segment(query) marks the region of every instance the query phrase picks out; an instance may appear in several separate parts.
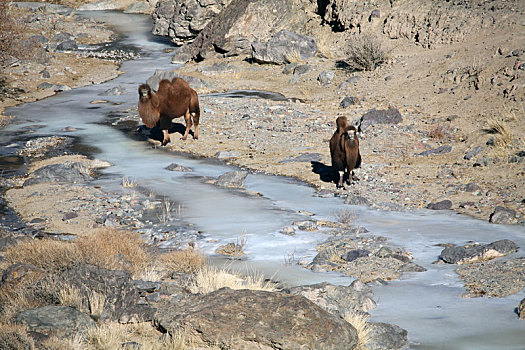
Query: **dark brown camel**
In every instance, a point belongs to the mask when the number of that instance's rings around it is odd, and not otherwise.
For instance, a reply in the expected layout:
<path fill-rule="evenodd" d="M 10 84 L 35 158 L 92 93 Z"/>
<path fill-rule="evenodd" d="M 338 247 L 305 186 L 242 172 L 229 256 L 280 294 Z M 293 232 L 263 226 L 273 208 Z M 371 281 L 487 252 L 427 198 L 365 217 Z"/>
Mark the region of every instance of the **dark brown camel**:
<path fill-rule="evenodd" d="M 138 110 L 144 124 L 149 128 L 157 126 L 163 131 L 163 138 L 162 145 L 166 145 L 171 140 L 168 131 L 171 126 L 172 119 L 184 116 L 186 124 L 186 129 L 182 139 L 186 140 L 192 124 L 192 116 L 193 118 L 193 125 L 195 126 L 194 139 L 198 139 L 198 127 L 200 115 L 200 110 L 197 92 L 191 88 L 187 82 L 180 78 L 174 78 L 171 82 L 166 79 L 160 80 L 158 89 L 156 93 L 152 91 L 151 87 L 147 84 L 140 85 L 138 90 L 139 94 Z"/>
<path fill-rule="evenodd" d="M 347 173 L 349 179 L 351 175 L 353 180 L 357 180 L 353 170 L 360 167 L 361 162 L 361 158 L 359 150 L 359 141 L 357 135 L 357 129 L 353 126 L 348 126 L 348 121 L 346 117 L 339 117 L 336 119 L 337 129 L 330 140 L 330 149 L 333 171 L 339 173 L 339 180 L 336 187 L 343 187 L 343 179 Z M 350 137 L 348 131 L 353 130 L 353 137 Z"/>

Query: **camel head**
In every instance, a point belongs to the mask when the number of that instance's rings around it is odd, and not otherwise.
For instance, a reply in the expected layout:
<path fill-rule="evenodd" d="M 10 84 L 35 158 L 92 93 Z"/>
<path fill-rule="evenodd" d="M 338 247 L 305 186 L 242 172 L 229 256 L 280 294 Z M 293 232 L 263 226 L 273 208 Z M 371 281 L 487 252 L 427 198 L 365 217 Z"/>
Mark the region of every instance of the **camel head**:
<path fill-rule="evenodd" d="M 348 126 L 348 121 L 346 117 L 342 116 L 336 119 L 336 124 L 339 131 L 346 131 L 346 130 Z"/>
<path fill-rule="evenodd" d="M 148 101 L 151 97 L 152 92 L 151 87 L 147 84 L 141 84 L 138 89 L 139 97 L 140 101 L 144 103 Z"/>

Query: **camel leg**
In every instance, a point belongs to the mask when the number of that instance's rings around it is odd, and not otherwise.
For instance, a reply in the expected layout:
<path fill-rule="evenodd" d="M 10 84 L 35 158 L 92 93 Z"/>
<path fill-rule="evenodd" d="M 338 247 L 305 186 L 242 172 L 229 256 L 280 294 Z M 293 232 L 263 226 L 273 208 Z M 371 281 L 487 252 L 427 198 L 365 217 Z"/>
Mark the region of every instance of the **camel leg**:
<path fill-rule="evenodd" d="M 163 138 L 162 145 L 165 146 L 168 142 L 169 144 L 170 140 L 169 131 L 166 129 L 161 131 L 163 131 L 164 138 L 163 136 Z"/>
<path fill-rule="evenodd" d="M 198 112 L 194 113 L 192 113 L 193 118 L 194 132 L 194 139 L 198 139 L 198 129 L 200 113 Z"/>
<path fill-rule="evenodd" d="M 188 108 L 186 111 L 185 116 L 186 129 L 183 138 L 182 136 L 182 140 L 186 140 L 190 130 L 191 126 L 192 126 L 191 115 Z"/>
<path fill-rule="evenodd" d="M 337 187 L 340 188 L 346 189 L 345 188 L 343 182 L 345 172 L 343 171 L 338 171 L 339 175 L 339 179 Z"/>

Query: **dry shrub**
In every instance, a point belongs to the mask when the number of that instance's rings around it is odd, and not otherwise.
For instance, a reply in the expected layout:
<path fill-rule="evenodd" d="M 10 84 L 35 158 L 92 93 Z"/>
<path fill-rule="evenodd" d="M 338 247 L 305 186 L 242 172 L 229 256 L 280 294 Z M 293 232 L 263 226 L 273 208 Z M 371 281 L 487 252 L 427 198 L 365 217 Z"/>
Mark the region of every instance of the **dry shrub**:
<path fill-rule="evenodd" d="M 108 269 L 129 271 L 133 275 L 138 275 L 145 271 L 151 263 L 152 258 L 147 249 L 146 244 L 140 237 L 141 234 L 112 229 L 97 231 L 96 233 L 78 238 L 76 244 L 82 253 L 83 258 L 83 262 Z"/>
<path fill-rule="evenodd" d="M 33 350 L 35 347 L 32 338 L 28 335 L 26 330 L 24 326 L 18 325 L 11 325 L 0 323 L 0 349 L 5 350 Z"/>
<path fill-rule="evenodd" d="M 432 139 L 440 141 L 444 139 L 448 136 L 448 128 L 441 124 L 439 123 L 436 125 L 429 131 L 428 136 Z"/>
<path fill-rule="evenodd" d="M 5 259 L 8 264 L 22 263 L 23 264 L 31 264 L 46 271 L 53 271 L 65 269 L 82 262 L 82 253 L 78 246 L 74 243 L 54 240 L 44 239 L 46 240 L 38 240 L 24 241 L 15 246 L 8 248 L 5 252 Z"/>
<path fill-rule="evenodd" d="M 356 329 L 358 338 L 358 343 L 355 350 L 366 350 L 366 345 L 370 340 L 370 329 L 367 323 L 370 315 L 349 312 L 344 315 L 345 322 L 346 321 L 349 323 Z"/>
<path fill-rule="evenodd" d="M 302 59 L 300 53 L 297 49 L 292 49 L 292 50 L 286 53 L 285 56 L 285 61 L 288 63 L 298 63 L 302 61 Z"/>
<path fill-rule="evenodd" d="M 194 273 L 201 269 L 205 265 L 206 259 L 204 255 L 200 251 L 192 249 L 191 247 L 186 248 L 188 249 L 174 251 L 169 253 L 164 254 L 160 257 L 160 261 L 163 267 L 168 270 L 172 272 L 189 273 Z"/>
<path fill-rule="evenodd" d="M 381 40 L 376 36 L 369 34 L 358 34 L 348 41 L 347 51 L 349 56 L 343 61 L 348 65 L 348 69 L 356 71 L 372 71 L 387 60 L 387 55 L 385 50 L 383 49 Z"/>
<path fill-rule="evenodd" d="M 250 276 L 243 277 L 239 274 L 227 272 L 226 270 L 221 269 L 211 266 L 206 266 L 197 272 L 194 276 L 188 287 L 192 293 L 209 293 L 224 287 L 227 287 L 235 290 L 244 289 L 272 291 L 276 290 L 272 282 L 265 280 L 264 276 L 256 273 Z"/>
<path fill-rule="evenodd" d="M 341 224 L 349 226 L 356 222 L 356 216 L 355 212 L 350 209 L 346 208 L 343 209 L 335 210 L 333 214 L 337 222 L 341 223 Z"/>

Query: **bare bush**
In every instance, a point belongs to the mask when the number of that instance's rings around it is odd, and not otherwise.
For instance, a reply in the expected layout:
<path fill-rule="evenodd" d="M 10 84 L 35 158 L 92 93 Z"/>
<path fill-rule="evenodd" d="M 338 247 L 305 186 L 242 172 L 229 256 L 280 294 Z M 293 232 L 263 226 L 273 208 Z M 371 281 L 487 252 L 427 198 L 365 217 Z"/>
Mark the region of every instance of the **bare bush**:
<path fill-rule="evenodd" d="M 365 314 L 355 313 L 349 312 L 344 315 L 345 322 L 346 321 L 349 323 L 356 329 L 358 338 L 358 343 L 356 347 L 357 350 L 367 350 L 366 344 L 371 340 L 370 328 L 368 324 L 369 315 Z"/>
<path fill-rule="evenodd" d="M 376 36 L 368 34 L 355 35 L 350 41 L 349 39 L 347 48 L 348 56 L 344 61 L 348 66 L 348 70 L 361 71 L 372 71 L 387 60 L 387 56 L 386 52 L 383 48 L 381 40 Z"/>
<path fill-rule="evenodd" d="M 30 57 L 37 47 L 37 43 L 26 39 L 26 26 L 24 22 L 19 20 L 18 15 L 14 13 L 13 9 L 10 7 L 11 1 L 5 0 L 0 0 L 0 68 L 6 67 L 12 59 L 24 59 Z"/>
<path fill-rule="evenodd" d="M 164 268 L 172 272 L 190 273 L 194 273 L 201 269 L 205 265 L 206 259 L 204 255 L 201 252 L 190 247 L 186 248 L 188 249 L 174 251 L 163 255 L 160 258 L 161 263 Z"/>
<path fill-rule="evenodd" d="M 236 290 L 241 289 L 275 291 L 276 289 L 274 285 L 271 281 L 266 281 L 263 275 L 255 273 L 250 276 L 244 277 L 236 273 L 231 273 L 225 270 L 210 266 L 206 266 L 195 274 L 189 286 L 190 291 L 193 293 L 209 293 L 224 287 Z"/>

